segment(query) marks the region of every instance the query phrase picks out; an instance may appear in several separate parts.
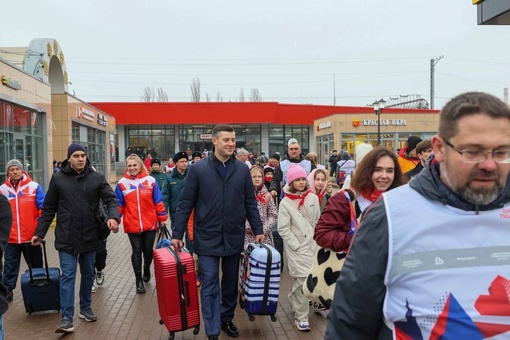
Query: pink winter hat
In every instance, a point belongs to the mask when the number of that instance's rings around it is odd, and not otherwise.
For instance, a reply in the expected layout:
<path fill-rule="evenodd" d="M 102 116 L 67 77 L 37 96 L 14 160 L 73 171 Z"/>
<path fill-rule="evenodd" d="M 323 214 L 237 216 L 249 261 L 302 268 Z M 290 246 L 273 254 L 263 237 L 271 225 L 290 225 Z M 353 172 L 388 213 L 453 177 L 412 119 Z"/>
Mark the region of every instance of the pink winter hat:
<path fill-rule="evenodd" d="M 287 183 L 291 183 L 297 179 L 302 178 L 306 178 L 307 176 L 305 171 L 300 165 L 295 163 L 291 163 L 288 170 L 287 175 Z"/>

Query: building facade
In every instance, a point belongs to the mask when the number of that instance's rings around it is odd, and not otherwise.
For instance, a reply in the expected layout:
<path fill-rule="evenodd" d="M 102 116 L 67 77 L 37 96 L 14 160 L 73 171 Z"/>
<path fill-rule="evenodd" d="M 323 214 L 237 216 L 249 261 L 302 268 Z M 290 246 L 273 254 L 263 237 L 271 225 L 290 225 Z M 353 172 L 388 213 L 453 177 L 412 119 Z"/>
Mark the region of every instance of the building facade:
<path fill-rule="evenodd" d="M 347 150 L 353 157 L 355 147 L 366 140 L 374 146 L 378 144 L 378 127 L 381 144 L 385 147 L 396 151 L 404 146 L 409 136 L 418 136 L 423 139 L 429 139 L 437 133 L 439 118 L 439 110 L 411 109 L 402 109 L 390 108 L 384 109 L 379 118 L 371 107 L 341 107 L 338 113 L 318 119 L 314 121 L 316 151 L 319 156 L 319 163 L 326 164 L 333 150 Z"/>
<path fill-rule="evenodd" d="M 96 170 L 104 174 L 110 182 L 116 181 L 114 157 L 116 128 L 114 117 L 105 113 L 68 93 L 68 77 L 63 53 L 57 41 L 53 39 L 34 39 L 27 48 L 0 48 L 0 75 L 2 82 L 0 90 L 0 181 L 6 181 L 6 161 L 15 158 L 20 160 L 31 177 L 46 188 L 53 172 L 52 167 L 53 160 L 62 161 L 67 157 L 67 148 L 71 142 L 78 142 L 86 147 L 89 158 Z"/>

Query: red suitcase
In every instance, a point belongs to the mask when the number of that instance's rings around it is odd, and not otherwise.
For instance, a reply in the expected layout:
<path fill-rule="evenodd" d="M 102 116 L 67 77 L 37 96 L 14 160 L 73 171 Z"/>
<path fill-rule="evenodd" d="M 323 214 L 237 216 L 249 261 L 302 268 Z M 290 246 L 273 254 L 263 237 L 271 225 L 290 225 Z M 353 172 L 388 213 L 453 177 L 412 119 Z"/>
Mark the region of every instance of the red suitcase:
<path fill-rule="evenodd" d="M 169 332 L 169 340 L 174 339 L 175 332 L 182 331 L 192 328 L 194 328 L 193 334 L 198 334 L 200 327 L 200 320 L 198 296 L 193 256 L 188 251 L 175 251 L 172 246 L 154 250 L 154 261 L 156 288 L 160 318 L 160 323 L 165 325 Z"/>

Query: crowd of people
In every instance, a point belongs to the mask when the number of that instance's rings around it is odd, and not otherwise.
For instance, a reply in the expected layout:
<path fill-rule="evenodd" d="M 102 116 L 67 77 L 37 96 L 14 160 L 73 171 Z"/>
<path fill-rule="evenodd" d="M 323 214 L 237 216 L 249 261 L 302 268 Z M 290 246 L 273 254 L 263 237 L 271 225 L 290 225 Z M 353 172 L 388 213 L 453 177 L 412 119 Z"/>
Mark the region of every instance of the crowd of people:
<path fill-rule="evenodd" d="M 28 176 L 19 160 L 10 160 L 7 165 L 8 179 L 0 186 L 1 206 L 10 203 L 10 214 L 0 209 L 2 224 L 11 226 L 10 234 L 0 231 L 0 254 L 5 256 L 0 292 L 0 314 L 6 310 L 16 287 L 21 255 L 31 256 L 34 267 L 43 265 L 39 246 L 56 214 L 55 247 L 59 254 L 62 277 L 60 294 L 62 318 L 56 332 L 73 332 L 75 278 L 78 264 L 81 272 L 79 317 L 87 321 L 98 320 L 91 308 L 91 295 L 98 271 L 95 267 L 96 252 L 101 246 L 94 208 L 82 208 L 103 201 L 108 217 L 108 228 L 116 234 L 121 222 L 132 248 L 131 260 L 137 294 L 145 293 L 144 283 L 151 281 L 152 250 L 158 229 L 170 222 L 173 247 L 186 248 L 196 255 L 200 270 L 201 310 L 208 339 L 218 339 L 221 330 L 231 337 L 240 337 L 240 332 L 233 320 L 237 304 L 240 255 L 249 242 L 264 242 L 279 248 L 294 284 L 288 294 L 297 330 L 306 332 L 311 329 L 309 311 L 328 311 L 325 339 L 420 339 L 442 336 L 446 338 L 484 338 L 508 332 L 508 301 L 496 293 L 510 284 L 510 264 L 506 255 L 510 246 L 510 230 L 505 223 L 510 199 L 510 108 L 488 93 L 468 92 L 451 99 L 440 112 L 439 131 L 430 141 L 410 135 L 405 147 L 397 152 L 364 142 L 357 146 L 354 154 L 334 151 L 328 160 L 329 170 L 319 164 L 317 154 L 303 155 L 298 140 L 288 140 L 286 158 L 274 153 L 268 160 L 263 154 L 256 158 L 243 148 L 236 149 L 235 129 L 228 125 L 217 125 L 212 132 L 213 150 L 207 154 L 178 152 L 164 168 L 154 151 L 143 156 L 130 150 L 126 157 L 126 172 L 113 191 L 102 175 L 94 171 L 82 146 L 74 143 L 69 146 L 67 158 L 53 175 L 46 193 Z M 347 255 L 330 302 L 312 301 L 304 294 L 303 287 L 315 257 L 321 248 Z M 335 193 L 331 191 L 335 181 L 341 189 Z M 30 197 L 19 201 L 21 191 Z M 23 247 L 30 240 L 33 247 Z"/>

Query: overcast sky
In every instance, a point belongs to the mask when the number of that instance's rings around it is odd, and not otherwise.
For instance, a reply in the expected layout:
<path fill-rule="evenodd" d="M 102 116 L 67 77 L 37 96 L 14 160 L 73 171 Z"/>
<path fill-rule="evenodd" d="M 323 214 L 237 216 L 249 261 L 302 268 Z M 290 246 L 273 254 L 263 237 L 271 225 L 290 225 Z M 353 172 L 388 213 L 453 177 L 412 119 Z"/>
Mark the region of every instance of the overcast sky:
<path fill-rule="evenodd" d="M 32 38 L 56 38 L 64 53 L 72 92 L 85 101 L 138 101 L 145 86 L 161 87 L 167 92 L 170 101 L 191 101 L 190 85 L 194 77 L 200 78 L 202 102 L 207 92 L 214 102 L 218 92 L 224 101 L 238 101 L 242 88 L 246 99 L 253 88 L 257 89 L 265 102 L 333 104 L 336 97 L 336 105 L 365 105 L 377 99 L 417 93 L 430 102 L 430 59 L 445 55 L 436 65 L 435 82 L 435 105 L 438 109 L 451 97 L 462 92 L 474 90 L 487 91 L 503 99 L 503 89 L 510 86 L 510 26 L 477 26 L 476 7 L 468 0 L 328 0 L 310 1 L 296 0 L 222 1 L 200 0 L 178 1 L 156 0 L 111 0 L 63 1 L 22 0 L 4 2 L 1 7 L 0 46 L 14 47 L 28 46 Z"/>

